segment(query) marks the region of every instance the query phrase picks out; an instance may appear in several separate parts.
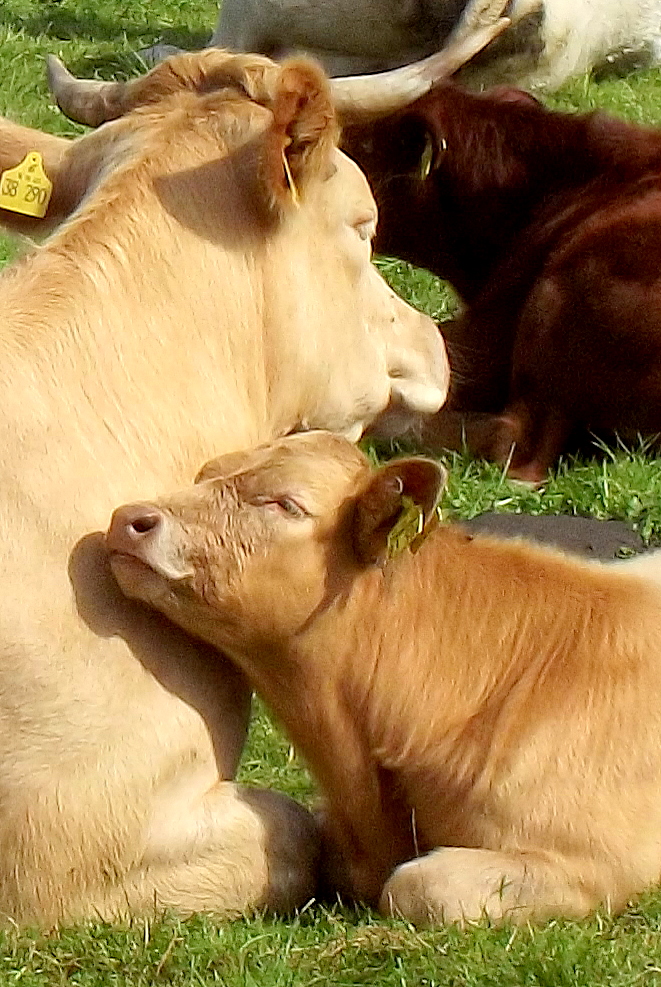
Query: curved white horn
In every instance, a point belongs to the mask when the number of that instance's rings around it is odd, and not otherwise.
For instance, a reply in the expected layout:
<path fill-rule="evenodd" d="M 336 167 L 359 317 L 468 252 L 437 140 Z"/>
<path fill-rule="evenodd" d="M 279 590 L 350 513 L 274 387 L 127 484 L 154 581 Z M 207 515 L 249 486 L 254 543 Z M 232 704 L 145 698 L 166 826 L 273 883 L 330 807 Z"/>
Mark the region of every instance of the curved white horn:
<path fill-rule="evenodd" d="M 510 24 L 510 19 L 501 15 L 509 0 L 471 0 L 442 50 L 420 61 L 392 70 L 371 75 L 340 77 L 330 80 L 333 99 L 339 117 L 343 123 L 358 123 L 388 115 L 407 106 L 428 92 L 435 83 L 451 76 L 483 49 Z"/>

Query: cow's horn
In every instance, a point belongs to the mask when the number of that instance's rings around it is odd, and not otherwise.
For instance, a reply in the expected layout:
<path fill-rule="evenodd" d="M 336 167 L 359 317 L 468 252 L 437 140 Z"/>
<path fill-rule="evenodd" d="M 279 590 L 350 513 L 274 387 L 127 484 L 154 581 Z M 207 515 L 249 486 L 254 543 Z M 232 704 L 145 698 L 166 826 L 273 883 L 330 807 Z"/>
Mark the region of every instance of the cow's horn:
<path fill-rule="evenodd" d="M 47 73 L 49 88 L 62 112 L 72 120 L 93 127 L 97 126 L 104 122 L 121 116 L 123 111 L 122 99 L 126 84 L 119 82 L 110 82 L 76 79 L 56 56 L 47 55 Z"/>
<path fill-rule="evenodd" d="M 338 77 L 331 80 L 331 87 L 336 110 L 343 123 L 359 123 L 387 115 L 405 107 L 428 92 L 434 83 L 450 77 L 482 50 L 510 24 L 510 19 L 502 15 L 509 0 L 470 0 L 461 19 L 442 50 L 420 61 L 392 70 L 371 75 Z"/>

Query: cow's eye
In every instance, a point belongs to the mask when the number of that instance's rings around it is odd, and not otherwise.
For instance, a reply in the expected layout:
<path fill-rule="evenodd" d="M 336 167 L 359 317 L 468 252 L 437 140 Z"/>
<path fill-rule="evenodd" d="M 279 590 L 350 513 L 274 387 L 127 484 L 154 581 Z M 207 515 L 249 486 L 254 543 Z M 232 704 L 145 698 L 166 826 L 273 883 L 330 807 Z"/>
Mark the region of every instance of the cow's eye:
<path fill-rule="evenodd" d="M 283 497 L 278 499 L 274 502 L 281 510 L 292 517 L 298 518 L 309 517 L 308 512 L 292 499 L 288 497 Z"/>
<path fill-rule="evenodd" d="M 374 218 L 370 217 L 371 218 L 362 220 L 354 224 L 354 227 L 359 236 L 362 240 L 371 241 L 375 235 L 376 227 L 376 221 Z"/>
<path fill-rule="evenodd" d="M 351 224 L 361 239 L 368 241 L 372 240 L 375 234 L 377 217 L 374 209 L 367 208 L 354 216 Z"/>
<path fill-rule="evenodd" d="M 262 496 L 258 496 L 251 502 L 256 506 L 268 507 L 293 518 L 305 518 L 310 516 L 309 512 L 292 498 L 288 496 L 276 497 Z"/>

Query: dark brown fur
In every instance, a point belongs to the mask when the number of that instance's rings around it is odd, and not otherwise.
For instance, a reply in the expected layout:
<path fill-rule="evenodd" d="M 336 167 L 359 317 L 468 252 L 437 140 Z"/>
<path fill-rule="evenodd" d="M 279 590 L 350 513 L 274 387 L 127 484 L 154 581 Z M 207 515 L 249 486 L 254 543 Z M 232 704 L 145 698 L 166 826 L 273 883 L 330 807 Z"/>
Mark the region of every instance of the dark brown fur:
<path fill-rule="evenodd" d="M 454 377 L 450 403 L 422 432 L 427 444 L 458 444 L 466 437 L 476 452 L 506 462 L 515 443 L 510 473 L 523 479 L 540 480 L 577 428 L 632 434 L 661 432 L 661 131 L 627 123 L 601 113 L 581 115 L 550 111 L 524 92 L 503 88 L 476 95 L 451 84 L 440 86 L 402 115 L 345 133 L 345 145 L 367 171 L 381 209 L 376 249 L 416 263 L 451 281 L 467 305 L 463 316 L 443 327 L 451 347 Z M 418 172 L 427 136 L 435 149 L 430 172 L 425 179 Z"/>

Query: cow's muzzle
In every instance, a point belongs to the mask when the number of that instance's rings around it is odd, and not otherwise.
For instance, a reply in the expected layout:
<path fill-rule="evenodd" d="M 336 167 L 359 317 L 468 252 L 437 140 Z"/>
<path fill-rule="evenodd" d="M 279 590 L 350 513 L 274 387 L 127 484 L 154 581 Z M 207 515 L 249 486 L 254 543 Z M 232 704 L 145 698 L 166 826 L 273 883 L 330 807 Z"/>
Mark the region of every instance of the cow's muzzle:
<path fill-rule="evenodd" d="M 145 503 L 123 505 L 114 512 L 106 537 L 106 544 L 112 561 L 115 565 L 121 564 L 121 560 L 135 560 L 168 580 L 180 580 L 192 575 L 191 569 L 182 562 L 176 522 L 172 518 L 156 505 Z"/>

